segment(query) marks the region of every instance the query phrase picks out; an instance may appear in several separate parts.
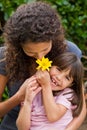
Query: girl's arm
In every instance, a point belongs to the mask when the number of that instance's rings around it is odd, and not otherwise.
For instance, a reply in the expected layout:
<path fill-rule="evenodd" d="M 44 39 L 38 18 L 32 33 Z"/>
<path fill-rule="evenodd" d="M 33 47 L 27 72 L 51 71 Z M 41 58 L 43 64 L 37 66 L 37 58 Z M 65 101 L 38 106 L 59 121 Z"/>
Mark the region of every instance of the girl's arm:
<path fill-rule="evenodd" d="M 30 129 L 31 119 L 31 108 L 32 102 L 37 93 L 41 90 L 41 87 L 38 87 L 37 83 L 36 85 L 31 83 L 29 85 L 31 86 L 27 86 L 26 91 L 26 93 L 24 103 L 19 113 L 16 123 L 18 130 L 29 130 Z"/>
<path fill-rule="evenodd" d="M 49 121 L 52 122 L 57 121 L 59 119 L 66 113 L 67 109 L 66 107 L 60 104 L 56 104 L 56 103 L 53 96 L 52 91 L 51 85 L 50 82 L 50 77 L 48 72 L 46 71 L 41 71 L 39 70 L 36 74 L 37 79 L 42 88 L 42 93 L 43 101 L 45 108 L 46 114 Z"/>
<path fill-rule="evenodd" d="M 81 112 L 79 116 L 74 118 L 71 122 L 67 127 L 65 130 L 76 130 L 80 127 L 84 120 L 86 116 L 86 111 L 87 113 L 86 108 L 86 106 L 84 94 L 83 93 L 83 107 Z M 83 92 L 84 93 L 84 89 Z"/>
<path fill-rule="evenodd" d="M 54 122 L 58 120 L 66 113 L 67 109 L 66 107 L 60 104 L 56 104 L 56 103 L 53 96 L 52 91 L 49 86 L 48 87 L 44 89 L 43 87 L 42 91 L 43 97 L 43 101 L 44 105 L 48 120 L 51 122 Z"/>
<path fill-rule="evenodd" d="M 19 104 L 20 104 L 20 101 L 21 103 L 24 99 L 25 95 L 25 91 L 26 87 L 30 81 L 34 80 L 36 78 L 33 77 L 28 79 L 22 84 L 22 85 L 16 94 L 11 97 L 5 101 L 1 102 L 0 103 L 0 117 L 2 117 L 7 113 L 13 108 Z M 7 83 L 7 77 L 2 75 L 0 75 L 0 101 L 1 101 L 3 93 L 4 93 L 4 90 Z"/>

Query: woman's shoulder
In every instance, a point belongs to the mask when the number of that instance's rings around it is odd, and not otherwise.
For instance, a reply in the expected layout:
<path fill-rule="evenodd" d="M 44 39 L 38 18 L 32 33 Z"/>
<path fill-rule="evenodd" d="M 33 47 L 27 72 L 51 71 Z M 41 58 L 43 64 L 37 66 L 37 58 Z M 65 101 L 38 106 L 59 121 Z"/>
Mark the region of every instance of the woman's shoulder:
<path fill-rule="evenodd" d="M 74 53 L 80 58 L 82 57 L 82 52 L 78 46 L 74 43 L 70 41 L 66 40 L 67 47 L 67 51 Z"/>
<path fill-rule="evenodd" d="M 5 65 L 6 65 L 4 52 L 5 52 L 6 47 L 2 46 L 4 47 L 0 47 L 0 74 L 5 75 L 6 75 L 6 69 Z"/>
<path fill-rule="evenodd" d="M 4 55 L 6 47 L 5 46 L 1 46 L 3 47 L 0 47 L 0 60 L 4 58 L 5 58 Z"/>

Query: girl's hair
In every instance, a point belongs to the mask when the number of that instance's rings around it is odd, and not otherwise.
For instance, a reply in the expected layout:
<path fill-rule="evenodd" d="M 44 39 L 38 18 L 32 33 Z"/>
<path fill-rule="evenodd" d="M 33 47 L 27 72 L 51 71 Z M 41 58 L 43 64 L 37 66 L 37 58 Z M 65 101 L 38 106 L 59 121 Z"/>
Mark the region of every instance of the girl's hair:
<path fill-rule="evenodd" d="M 29 76 L 28 70 L 34 60 L 35 59 L 31 58 L 24 53 L 22 47 L 22 45 L 30 42 L 34 42 L 36 44 L 39 42 L 43 42 L 52 40 L 52 49 L 48 55 L 49 58 L 51 59 L 56 56 L 55 55 L 63 53 L 66 47 L 65 43 L 63 42 L 65 41 L 64 36 L 64 31 L 61 24 L 60 19 L 57 12 L 52 8 L 49 4 L 41 2 L 33 2 L 35 3 L 25 4 L 21 5 L 16 11 L 9 19 L 6 24 L 4 28 L 4 34 L 6 49 L 6 66 L 8 77 L 13 80 L 13 77 L 15 80 L 17 75 L 19 78 L 20 79 L 25 78 L 28 76 Z M 24 75 L 27 73 L 27 76 Z M 30 70 L 32 70 L 31 67 Z M 9 63 L 10 61 L 10 65 Z"/>
<path fill-rule="evenodd" d="M 74 78 L 73 79 L 73 82 L 71 87 L 74 91 L 76 96 L 74 97 L 73 98 L 71 102 L 73 105 L 77 105 L 77 107 L 73 112 L 73 116 L 78 116 L 80 113 L 82 109 L 83 103 L 83 97 L 82 88 L 83 84 L 82 86 L 83 78 L 83 66 L 80 60 L 75 54 L 69 52 L 65 52 L 67 53 L 64 53 L 57 57 L 53 59 L 53 64 L 57 66 L 62 70 L 66 70 L 70 69 L 70 74 L 69 72 L 70 77 Z"/>
<path fill-rule="evenodd" d="M 85 81 L 84 86 L 84 94 L 87 94 L 87 81 Z"/>

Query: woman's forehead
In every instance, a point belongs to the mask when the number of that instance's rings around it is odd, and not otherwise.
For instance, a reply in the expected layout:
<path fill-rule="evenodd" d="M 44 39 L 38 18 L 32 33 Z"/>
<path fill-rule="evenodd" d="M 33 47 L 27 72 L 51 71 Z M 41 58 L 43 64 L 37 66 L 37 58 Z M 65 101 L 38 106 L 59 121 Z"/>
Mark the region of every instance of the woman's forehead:
<path fill-rule="evenodd" d="M 28 42 L 22 46 L 24 50 L 25 49 L 31 51 L 29 52 L 34 52 L 43 51 L 44 49 L 48 49 L 52 44 L 52 42 L 50 41 L 48 42 L 41 42 L 37 43 L 31 42 L 28 43 Z"/>

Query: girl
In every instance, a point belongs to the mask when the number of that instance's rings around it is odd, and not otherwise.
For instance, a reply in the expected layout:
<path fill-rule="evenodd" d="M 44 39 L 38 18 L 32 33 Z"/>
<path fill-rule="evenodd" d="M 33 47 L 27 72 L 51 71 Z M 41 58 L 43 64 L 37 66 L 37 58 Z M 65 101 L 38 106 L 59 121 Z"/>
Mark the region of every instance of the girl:
<path fill-rule="evenodd" d="M 83 77 L 83 67 L 81 61 L 77 57 L 75 54 L 67 52 L 67 53 L 62 54 L 54 59 L 53 61 L 53 65 L 48 74 L 48 71 L 43 71 L 41 70 L 37 71 L 36 76 L 36 80 L 38 81 L 39 85 L 36 83 L 32 80 L 29 84 L 29 85 L 26 89 L 26 93 L 24 103 L 21 109 L 17 120 L 17 124 L 18 130 L 61 130 L 65 130 L 67 126 L 73 119 L 73 117 L 75 117 L 79 115 L 82 109 L 83 103 L 82 85 Z"/>

